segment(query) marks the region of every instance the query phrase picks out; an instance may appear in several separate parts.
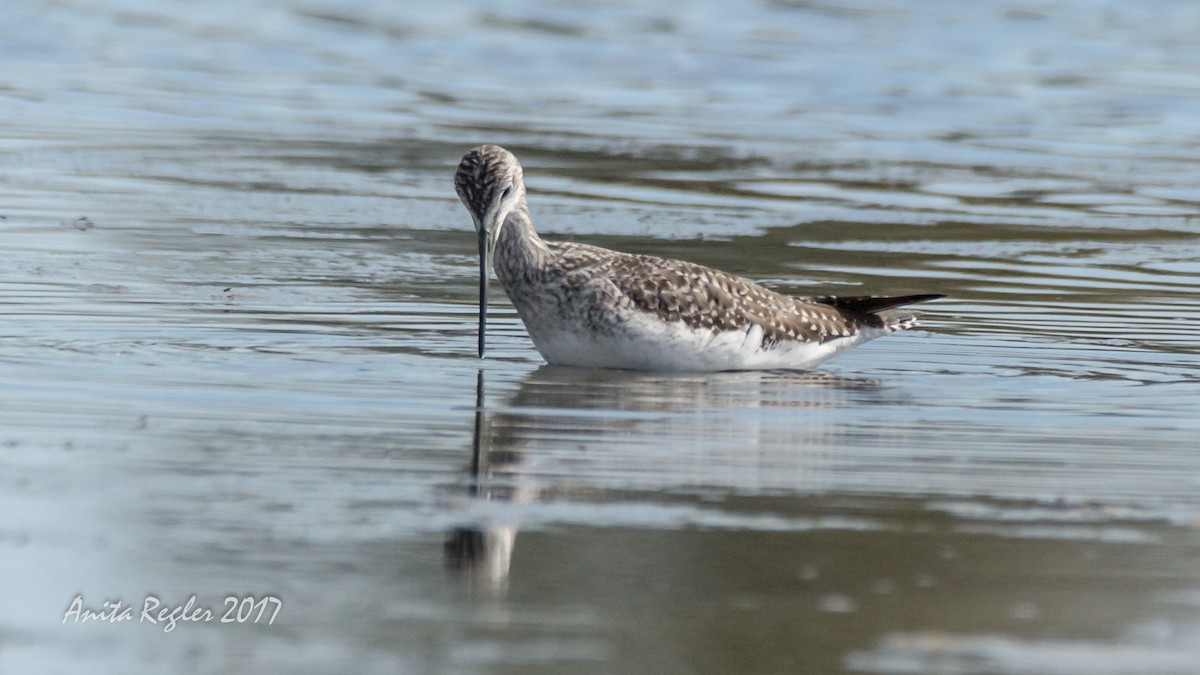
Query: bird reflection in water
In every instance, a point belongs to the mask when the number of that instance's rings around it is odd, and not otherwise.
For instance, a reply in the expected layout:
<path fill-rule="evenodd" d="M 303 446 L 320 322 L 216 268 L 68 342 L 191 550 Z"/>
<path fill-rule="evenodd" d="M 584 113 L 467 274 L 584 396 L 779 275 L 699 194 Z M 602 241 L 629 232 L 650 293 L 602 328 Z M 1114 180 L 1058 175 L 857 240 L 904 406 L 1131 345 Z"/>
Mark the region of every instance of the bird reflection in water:
<path fill-rule="evenodd" d="M 487 432 L 488 421 L 485 410 L 485 388 L 484 371 L 477 372 L 477 383 L 468 494 L 472 500 L 487 501 L 526 501 L 525 494 L 532 489 L 514 485 L 511 479 L 516 477 L 513 468 L 522 461 L 522 454 L 515 451 L 493 450 Z M 449 569 L 472 573 L 493 584 L 500 585 L 507 579 L 517 530 L 517 523 L 488 522 L 477 525 L 456 527 L 450 531 L 444 546 L 446 564 Z"/>
<path fill-rule="evenodd" d="M 525 377 L 501 414 L 487 415 L 483 371 L 478 372 L 468 489 L 462 524 L 450 531 L 445 544 L 446 566 L 502 589 L 508 575 L 519 524 L 516 506 L 542 500 L 591 501 L 629 489 L 642 492 L 699 484 L 709 488 L 798 490 L 820 484 L 843 465 L 828 449 L 848 444 L 846 435 L 864 432 L 840 424 L 836 411 L 867 401 L 877 405 L 903 403 L 904 392 L 873 379 L 841 377 L 823 372 L 766 371 L 684 375 L 661 375 L 545 366 Z M 570 447 L 588 448 L 592 453 L 566 452 Z M 605 493 L 610 486 L 627 486 Z"/>

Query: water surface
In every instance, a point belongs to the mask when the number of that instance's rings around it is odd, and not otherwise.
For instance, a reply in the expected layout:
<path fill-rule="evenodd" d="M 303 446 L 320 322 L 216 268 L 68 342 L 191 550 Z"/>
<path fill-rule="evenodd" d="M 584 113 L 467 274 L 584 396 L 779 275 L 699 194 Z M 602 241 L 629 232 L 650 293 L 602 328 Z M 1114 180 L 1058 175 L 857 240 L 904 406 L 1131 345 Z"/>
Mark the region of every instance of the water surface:
<path fill-rule="evenodd" d="M 0 568 L 8 585 L 0 605 L 0 662 L 6 672 L 534 672 L 1200 673 L 1200 366 L 1195 335 L 1200 324 L 1200 107 L 1200 9 L 1184 2 L 808 3 L 610 3 L 587 9 L 550 1 L 389 6 L 310 0 L 188 3 L 15 0 L 0 7 L 0 216 L 5 262 L 0 271 Z M 923 327 L 841 355 L 817 373 L 635 374 L 545 367 L 498 288 L 486 362 L 475 360 L 474 237 L 450 180 L 461 153 L 478 142 L 503 143 L 524 161 L 534 220 L 542 234 L 715 265 L 790 293 L 947 293 L 926 311 Z M 277 596 L 284 605 L 274 624 L 61 623 L 77 593 L 93 608 L 113 599 L 140 609 L 145 596 L 221 609 L 224 597 Z"/>

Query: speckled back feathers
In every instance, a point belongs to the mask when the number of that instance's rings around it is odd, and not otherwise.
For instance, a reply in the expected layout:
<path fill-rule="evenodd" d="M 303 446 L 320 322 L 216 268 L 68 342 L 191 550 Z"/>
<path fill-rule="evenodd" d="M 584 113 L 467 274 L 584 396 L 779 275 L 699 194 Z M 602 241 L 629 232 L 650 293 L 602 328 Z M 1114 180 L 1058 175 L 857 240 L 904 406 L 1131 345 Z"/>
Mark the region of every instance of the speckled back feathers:
<path fill-rule="evenodd" d="M 714 333 L 727 330 L 745 330 L 754 325 L 762 326 L 764 347 L 786 341 L 821 343 L 833 339 L 855 336 L 864 326 L 888 328 L 878 316 L 844 311 L 815 299 L 791 297 L 774 292 L 746 279 L 690 262 L 617 252 L 597 247 L 567 242 L 547 242 L 556 259 L 557 266 L 580 283 L 588 277 L 608 279 L 637 309 L 652 313 L 664 321 L 681 321 L 690 328 L 710 330 Z"/>

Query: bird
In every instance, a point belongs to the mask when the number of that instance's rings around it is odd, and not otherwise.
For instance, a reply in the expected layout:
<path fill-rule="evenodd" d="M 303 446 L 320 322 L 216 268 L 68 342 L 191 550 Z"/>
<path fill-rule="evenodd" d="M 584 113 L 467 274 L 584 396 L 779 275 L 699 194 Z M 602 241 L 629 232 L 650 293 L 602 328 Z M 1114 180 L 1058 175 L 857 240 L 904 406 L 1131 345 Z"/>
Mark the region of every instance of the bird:
<path fill-rule="evenodd" d="M 492 267 L 538 351 L 549 365 L 665 372 L 709 372 L 733 370 L 810 370 L 836 354 L 878 337 L 916 325 L 916 315 L 904 306 L 945 297 L 939 294 L 891 296 L 788 296 L 744 278 L 691 262 L 622 252 L 576 242 L 543 240 L 534 229 L 528 205 L 522 167 L 514 154 L 496 144 L 475 146 L 464 155 L 455 172 L 455 191 L 471 216 L 477 235 L 479 263 L 478 357 L 484 359 L 489 285 Z"/>

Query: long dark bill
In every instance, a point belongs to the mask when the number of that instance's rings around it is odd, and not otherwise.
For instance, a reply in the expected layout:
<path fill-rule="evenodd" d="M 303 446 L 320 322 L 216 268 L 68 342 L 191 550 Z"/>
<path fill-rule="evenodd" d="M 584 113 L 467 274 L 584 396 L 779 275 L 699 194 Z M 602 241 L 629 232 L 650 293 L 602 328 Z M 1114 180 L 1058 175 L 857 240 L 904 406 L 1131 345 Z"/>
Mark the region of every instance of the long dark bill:
<path fill-rule="evenodd" d="M 484 358 L 487 314 L 487 300 L 490 277 L 491 259 L 491 253 L 489 245 L 489 235 L 486 229 L 479 228 L 479 268 L 480 272 L 479 285 L 479 317 L 478 340 L 478 358 Z"/>

